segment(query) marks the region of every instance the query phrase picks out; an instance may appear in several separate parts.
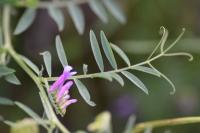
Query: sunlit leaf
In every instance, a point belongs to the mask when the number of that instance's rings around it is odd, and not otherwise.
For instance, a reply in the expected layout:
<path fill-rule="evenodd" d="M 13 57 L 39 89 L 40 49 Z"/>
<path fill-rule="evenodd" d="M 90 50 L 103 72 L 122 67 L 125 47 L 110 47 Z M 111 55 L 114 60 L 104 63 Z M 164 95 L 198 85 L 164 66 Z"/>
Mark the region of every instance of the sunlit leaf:
<path fill-rule="evenodd" d="M 10 106 L 14 105 L 14 102 L 11 100 L 7 98 L 1 97 L 0 98 L 0 105 L 9 105 Z"/>
<path fill-rule="evenodd" d="M 111 122 L 111 113 L 107 111 L 106 111 L 104 112 L 103 112 L 97 115 L 95 118 L 94 122 L 90 123 L 88 126 L 88 130 L 93 133 L 112 133 Z"/>
<path fill-rule="evenodd" d="M 119 22 L 123 24 L 126 23 L 126 18 L 122 10 L 116 2 L 116 0 L 103 0 L 104 3 L 107 8 L 111 13 Z"/>
<path fill-rule="evenodd" d="M 83 64 L 83 71 L 84 75 L 87 74 L 88 70 L 88 65 L 87 64 Z"/>
<path fill-rule="evenodd" d="M 40 71 L 38 67 L 30 60 L 26 57 L 25 56 L 21 56 L 21 57 L 26 64 L 38 75 L 39 75 Z"/>
<path fill-rule="evenodd" d="M 11 126 L 10 131 L 10 133 L 39 133 L 39 128 L 40 128 L 37 122 L 33 119 L 29 118 L 24 118 L 26 119 L 18 120 L 19 121 L 15 122 L 13 126 Z"/>
<path fill-rule="evenodd" d="M 129 57 L 128 59 L 127 55 L 123 52 L 123 50 L 116 45 L 115 45 L 111 43 L 111 46 L 114 51 L 125 61 L 128 66 L 132 65 L 130 63 Z"/>
<path fill-rule="evenodd" d="M 41 116 L 39 116 L 31 109 L 27 106 L 19 102 L 15 102 L 16 105 L 31 117 L 37 122 L 41 124 L 43 123 L 42 119 L 39 117 Z"/>
<path fill-rule="evenodd" d="M 48 9 L 48 12 L 51 18 L 54 20 L 58 27 L 59 31 L 63 31 L 64 27 L 64 23 L 65 19 L 64 21 L 64 16 L 61 10 L 52 6 L 51 5 Z"/>
<path fill-rule="evenodd" d="M 147 94 L 148 94 L 148 90 L 141 80 L 131 73 L 127 71 L 122 71 L 121 73 L 126 77 L 133 83 L 143 91 Z"/>
<path fill-rule="evenodd" d="M 0 77 L 5 76 L 11 74 L 15 72 L 15 70 L 7 67 L 3 65 L 0 65 Z"/>
<path fill-rule="evenodd" d="M 117 66 L 115 58 L 112 50 L 110 44 L 107 39 L 103 31 L 101 31 L 100 35 L 101 33 L 101 41 L 104 52 L 111 65 L 114 69 L 117 69 Z"/>
<path fill-rule="evenodd" d="M 124 81 L 120 75 L 116 73 L 111 73 L 113 74 L 109 74 L 122 86 L 124 86 Z"/>
<path fill-rule="evenodd" d="M 17 35 L 27 30 L 32 24 L 36 16 L 36 9 L 31 8 L 27 8 L 29 9 L 26 9 L 19 21 L 14 32 L 15 35 Z"/>
<path fill-rule="evenodd" d="M 131 133 L 133 130 L 134 125 L 136 120 L 136 118 L 133 114 L 132 116 L 130 116 L 127 122 L 124 133 Z"/>
<path fill-rule="evenodd" d="M 108 16 L 105 9 L 104 8 L 102 4 L 99 0 L 89 0 L 89 5 L 93 12 L 105 23 L 109 22 L 108 21 Z"/>
<path fill-rule="evenodd" d="M 137 66 L 133 67 L 133 69 L 143 72 L 154 75 L 160 77 L 161 76 L 160 73 L 159 73 L 153 69 L 148 67 L 142 66 Z"/>
<path fill-rule="evenodd" d="M 81 9 L 78 5 L 73 2 L 68 2 L 68 9 L 70 16 L 71 16 L 77 30 L 79 34 L 83 34 L 85 27 L 85 20 L 84 15 Z"/>
<path fill-rule="evenodd" d="M 65 51 L 62 44 L 60 37 L 60 36 L 57 35 L 56 38 L 56 50 L 60 61 L 63 66 L 64 67 L 68 65 L 67 59 L 66 56 Z"/>
<path fill-rule="evenodd" d="M 10 83 L 17 85 L 20 85 L 21 83 L 18 78 L 17 78 L 15 74 L 10 74 L 5 76 L 5 80 Z"/>
<path fill-rule="evenodd" d="M 91 102 L 91 98 L 87 88 L 86 87 L 80 80 L 76 79 L 74 80 L 80 94 L 86 102 L 87 103 L 91 106 L 96 106 L 96 105 L 92 100 Z"/>
<path fill-rule="evenodd" d="M 94 56 L 99 68 L 101 71 L 102 73 L 104 70 L 104 65 L 103 60 L 99 46 L 98 42 L 95 35 L 93 31 L 91 29 L 90 34 L 90 41 L 92 49 Z"/>
<path fill-rule="evenodd" d="M 48 51 L 46 51 L 40 54 L 44 57 L 43 58 L 47 72 L 50 77 L 51 77 L 52 73 L 52 62 L 51 53 Z"/>

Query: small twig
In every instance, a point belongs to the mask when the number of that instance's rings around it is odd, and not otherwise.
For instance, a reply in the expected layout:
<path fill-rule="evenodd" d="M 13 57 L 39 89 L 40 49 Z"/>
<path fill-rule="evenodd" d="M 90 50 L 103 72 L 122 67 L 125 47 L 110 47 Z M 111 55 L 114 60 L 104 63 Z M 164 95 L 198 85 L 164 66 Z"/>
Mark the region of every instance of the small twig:
<path fill-rule="evenodd" d="M 52 7 L 64 8 L 62 7 L 67 7 L 67 5 L 68 3 L 73 1 L 75 4 L 83 4 L 88 2 L 90 0 L 65 0 L 61 1 L 39 1 L 35 8 L 48 8 L 54 6 Z M 22 7 L 29 7 L 27 5 L 23 4 L 18 6 Z"/>
<path fill-rule="evenodd" d="M 166 126 L 184 125 L 185 124 L 199 123 L 200 121 L 200 117 L 196 116 L 198 117 L 187 117 L 177 118 L 162 120 L 158 120 L 146 122 L 140 123 L 135 125 L 134 130 L 133 128 L 133 133 L 140 133 L 145 130 L 145 129 L 149 127 L 154 128 Z"/>

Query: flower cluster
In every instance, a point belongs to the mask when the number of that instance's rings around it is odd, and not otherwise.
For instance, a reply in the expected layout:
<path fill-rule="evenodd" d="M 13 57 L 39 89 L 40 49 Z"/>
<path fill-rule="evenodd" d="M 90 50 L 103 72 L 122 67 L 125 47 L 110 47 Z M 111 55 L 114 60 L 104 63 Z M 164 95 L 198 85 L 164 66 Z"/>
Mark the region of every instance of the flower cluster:
<path fill-rule="evenodd" d="M 69 81 L 68 79 L 72 76 L 76 74 L 77 72 L 71 70 L 74 69 L 70 66 L 66 66 L 64 69 L 63 73 L 59 76 L 59 77 L 52 85 L 48 91 L 52 96 L 55 104 L 56 104 L 57 108 L 58 109 L 59 109 L 60 114 L 63 115 L 65 114 L 66 110 L 67 107 L 72 104 L 77 102 L 77 99 L 70 99 L 69 91 L 72 85 L 73 85 L 73 81 Z"/>

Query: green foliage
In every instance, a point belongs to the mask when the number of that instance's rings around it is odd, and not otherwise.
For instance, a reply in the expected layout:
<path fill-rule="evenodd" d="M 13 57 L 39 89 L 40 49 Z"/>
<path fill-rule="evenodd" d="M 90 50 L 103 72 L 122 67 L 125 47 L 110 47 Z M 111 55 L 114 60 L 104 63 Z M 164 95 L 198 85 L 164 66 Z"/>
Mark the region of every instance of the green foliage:
<path fill-rule="evenodd" d="M 21 85 L 21 83 L 18 78 L 17 78 L 15 74 L 10 74 L 5 76 L 5 80 L 10 83 L 17 85 Z"/>
<path fill-rule="evenodd" d="M 11 100 L 7 98 L 1 97 L 0 98 L 0 105 L 9 105 L 10 106 L 14 105 L 14 102 Z"/>
<path fill-rule="evenodd" d="M 90 95 L 87 88 L 86 87 L 80 80 L 76 79 L 74 80 L 77 87 L 79 91 L 79 92 L 83 98 L 86 102 L 88 104 L 91 106 L 96 106 L 96 104 L 92 101 L 91 100 Z"/>
<path fill-rule="evenodd" d="M 5 76 L 11 74 L 15 72 L 15 70 L 7 67 L 8 66 L 0 65 L 0 77 Z"/>
<path fill-rule="evenodd" d="M 32 7 L 36 7 L 38 3 L 38 0 L 2 0 L 0 1 L 0 5 L 3 4 L 8 4 L 16 6 L 23 6 Z"/>
<path fill-rule="evenodd" d="M 102 22 L 107 23 L 108 23 L 108 16 L 104 7 L 103 8 L 103 3 L 102 5 L 101 1 L 97 0 L 89 0 L 89 3 L 88 3 L 92 11 L 100 18 Z"/>
<path fill-rule="evenodd" d="M 122 74 L 127 78 L 134 84 L 147 94 L 148 94 L 148 90 L 144 84 L 141 80 L 131 73 L 127 71 L 122 71 Z"/>
<path fill-rule="evenodd" d="M 122 49 L 120 49 L 117 45 L 111 44 L 112 49 L 123 59 L 128 66 L 132 65 L 131 64 L 129 59 L 125 53 L 124 53 Z"/>
<path fill-rule="evenodd" d="M 51 53 L 48 51 L 46 51 L 40 54 L 44 57 L 43 58 L 47 72 L 50 77 L 51 77 L 52 73 L 52 64 Z"/>
<path fill-rule="evenodd" d="M 63 66 L 64 67 L 68 65 L 68 63 L 65 53 L 62 42 L 61 41 L 60 36 L 56 36 L 56 41 L 55 39 L 56 43 L 56 50 L 60 61 Z"/>
<path fill-rule="evenodd" d="M 63 31 L 64 29 L 64 16 L 60 9 L 50 6 L 48 9 L 48 12 L 50 16 L 56 23 L 58 27 L 59 31 Z"/>
<path fill-rule="evenodd" d="M 25 56 L 21 56 L 22 59 L 28 66 L 29 67 L 38 75 L 40 74 L 40 71 L 38 67 L 30 60 L 26 57 Z"/>
<path fill-rule="evenodd" d="M 90 42 L 91 46 L 94 56 L 99 68 L 101 71 L 102 73 L 104 70 L 104 65 L 103 60 L 99 46 L 98 42 L 95 35 L 93 31 L 90 31 Z"/>
<path fill-rule="evenodd" d="M 116 2 L 115 0 L 103 0 L 103 2 L 107 8 L 118 21 L 123 24 L 126 23 L 126 18 L 123 12 L 119 6 Z"/>
<path fill-rule="evenodd" d="M 36 10 L 34 9 L 28 9 L 26 10 L 25 10 L 24 14 L 23 14 L 18 23 L 14 31 L 14 34 L 17 35 L 27 30 L 32 24 L 36 16 Z"/>
<path fill-rule="evenodd" d="M 117 64 L 113 53 L 109 42 L 106 37 L 103 31 L 102 30 L 100 34 L 101 36 L 101 43 L 105 54 L 111 65 L 114 69 L 117 69 Z"/>
<path fill-rule="evenodd" d="M 71 16 L 77 30 L 79 34 L 83 34 L 85 27 L 85 20 L 84 15 L 80 7 L 73 2 L 69 2 L 67 5 L 70 16 Z"/>

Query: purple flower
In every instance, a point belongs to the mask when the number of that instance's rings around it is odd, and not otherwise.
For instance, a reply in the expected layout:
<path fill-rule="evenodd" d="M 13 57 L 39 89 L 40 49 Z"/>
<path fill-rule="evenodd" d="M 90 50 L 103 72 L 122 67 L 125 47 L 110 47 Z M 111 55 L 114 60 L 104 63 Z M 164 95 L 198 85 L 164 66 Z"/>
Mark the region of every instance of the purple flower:
<path fill-rule="evenodd" d="M 56 105 L 57 105 L 62 112 L 62 113 L 65 112 L 66 109 L 69 105 L 77 102 L 77 99 L 70 99 L 69 91 L 72 85 L 73 85 L 73 81 L 69 81 L 68 79 L 72 76 L 76 74 L 77 72 L 71 70 L 74 69 L 70 66 L 66 66 L 64 69 L 63 73 L 59 76 L 59 77 L 52 85 L 48 91 L 48 92 L 52 94 L 55 100 Z"/>

